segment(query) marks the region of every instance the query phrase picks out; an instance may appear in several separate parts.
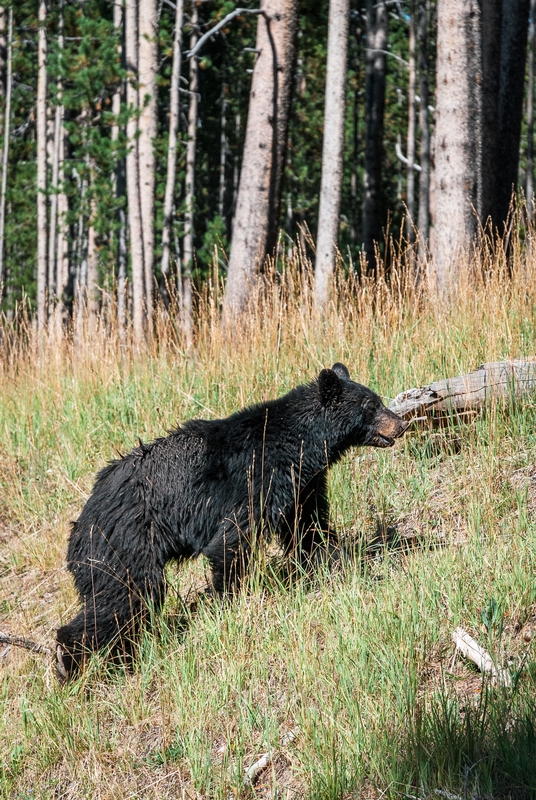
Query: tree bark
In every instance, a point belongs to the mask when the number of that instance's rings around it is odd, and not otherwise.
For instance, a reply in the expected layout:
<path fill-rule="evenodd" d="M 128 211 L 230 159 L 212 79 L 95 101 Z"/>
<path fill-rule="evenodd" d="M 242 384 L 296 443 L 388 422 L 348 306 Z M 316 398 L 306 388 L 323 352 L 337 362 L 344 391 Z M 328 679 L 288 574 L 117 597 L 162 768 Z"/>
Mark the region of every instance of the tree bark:
<path fill-rule="evenodd" d="M 0 7 L 0 98 L 5 100 L 7 88 L 7 55 L 6 32 L 6 9 L 2 4 Z M 0 109 L 0 134 L 4 134 L 3 123 L 3 106 Z"/>
<path fill-rule="evenodd" d="M 526 198 L 526 206 L 528 219 L 532 222 L 533 216 L 534 170 L 534 58 L 535 38 L 536 24 L 535 26 L 536 0 L 531 0 L 530 5 L 530 14 L 528 58 L 527 93 L 527 160 L 525 194 Z"/>
<path fill-rule="evenodd" d="M 5 214 L 7 179 L 7 173 L 9 160 L 9 146 L 11 111 L 12 79 L 12 49 L 13 27 L 13 8 L 10 7 L 9 12 L 8 33 L 7 56 L 6 82 L 5 91 L 5 109 L 3 121 L 4 137 L 4 141 L 2 153 L 2 177 L 0 193 L 0 304 L 2 300 L 4 279 L 4 248 Z M 4 11 L 2 8 L 2 17 L 4 17 Z"/>
<path fill-rule="evenodd" d="M 382 240 L 383 210 L 381 191 L 381 181 L 383 157 L 383 134 L 384 122 L 386 49 L 387 45 L 388 19 L 387 8 L 384 0 L 367 0 L 367 17 L 365 75 L 365 143 L 363 216 L 362 232 L 363 240 L 363 250 L 365 254 L 369 271 L 375 272 L 376 266 L 375 244 Z"/>
<path fill-rule="evenodd" d="M 240 74 L 237 84 L 237 95 L 234 131 L 235 138 L 234 141 L 233 170 L 232 189 L 233 193 L 231 215 L 229 227 L 232 233 L 234 225 L 234 220 L 236 212 L 239 185 L 240 171 L 240 161 L 238 145 L 240 141 L 241 122 L 240 103 L 242 92 L 242 78 Z"/>
<path fill-rule="evenodd" d="M 438 0 L 437 40 L 435 182 L 436 187 L 434 245 L 434 267 L 437 286 L 442 291 L 447 290 L 450 282 L 455 280 L 455 272 L 459 257 L 471 244 L 477 231 L 477 223 L 481 213 L 481 95 L 480 10 L 478 0 Z"/>
<path fill-rule="evenodd" d="M 258 54 L 253 74 L 240 180 L 238 192 L 223 313 L 225 325 L 236 321 L 246 304 L 266 255 L 274 250 L 277 240 L 277 230 L 281 197 L 281 184 L 287 135 L 297 24 L 297 0 L 261 0 L 263 14 L 258 17 L 256 48 Z"/>
<path fill-rule="evenodd" d="M 90 190 L 92 194 L 90 205 L 90 216 L 88 220 L 87 237 L 87 273 L 86 296 L 86 303 L 88 326 L 89 333 L 95 331 L 98 311 L 98 262 L 97 239 L 95 225 L 97 214 L 97 204 L 94 192 L 94 168 L 91 168 L 90 175 Z"/>
<path fill-rule="evenodd" d="M 350 237 L 352 248 L 355 248 L 358 242 L 358 180 L 359 150 L 359 114 L 360 98 L 358 88 L 360 80 L 360 64 L 362 29 L 356 24 L 351 38 L 353 54 L 354 69 L 356 76 L 356 84 L 354 88 L 352 102 L 352 165 L 350 186 L 351 202 L 351 224 Z"/>
<path fill-rule="evenodd" d="M 57 93 L 54 117 L 54 126 L 52 156 L 50 207 L 50 215 L 48 253 L 48 297 L 49 317 L 53 315 L 56 303 L 58 282 L 57 277 L 57 269 L 58 209 L 59 197 L 58 193 L 60 173 L 60 158 L 63 150 L 62 146 L 64 110 L 62 100 L 61 52 L 63 48 L 63 0 L 59 0 L 58 39 L 59 63 L 59 73 L 57 77 Z"/>
<path fill-rule="evenodd" d="M 501 63 L 501 25 L 503 0 L 482 0 L 482 175 L 482 221 L 484 225 L 489 219 L 497 225 L 498 128 L 498 116 Z"/>
<path fill-rule="evenodd" d="M 127 315 L 127 255 L 126 232 L 126 218 L 124 206 L 119 205 L 117 212 L 118 231 L 117 236 L 117 320 L 120 338 L 124 339 Z M 113 18 L 115 31 L 120 38 L 118 46 L 118 54 L 122 68 L 125 68 L 125 56 L 123 38 L 123 0 L 115 0 Z M 119 126 L 118 121 L 121 110 L 121 103 L 124 97 L 124 82 L 122 79 L 113 95 L 112 104 L 112 110 L 115 120 L 112 129 L 112 141 L 116 143 L 119 137 Z M 125 197 L 126 187 L 125 164 L 124 158 L 117 159 L 115 170 L 115 190 L 116 198 L 119 202 Z"/>
<path fill-rule="evenodd" d="M 126 66 L 129 74 L 127 82 L 127 103 L 129 110 L 129 117 L 127 125 L 127 136 L 129 144 L 126 160 L 126 169 L 132 281 L 134 344 L 139 347 L 144 341 L 146 333 L 147 308 L 145 287 L 144 250 L 140 197 L 139 156 L 137 135 L 139 106 L 137 85 L 138 77 L 137 4 L 136 0 L 125 0 L 125 44 Z"/>
<path fill-rule="evenodd" d="M 47 80 L 46 66 L 47 62 L 46 15 L 47 12 L 46 0 L 40 0 L 39 7 L 38 60 L 37 114 L 37 316 L 38 330 L 43 332 L 47 321 L 47 309 L 46 305 L 47 291 L 47 199 L 46 195 L 47 185 Z"/>
<path fill-rule="evenodd" d="M 319 209 L 315 272 L 315 300 L 318 307 L 323 308 L 328 302 L 330 285 L 335 265 L 338 240 L 341 193 L 342 187 L 346 81 L 347 75 L 347 55 L 350 9 L 349 0 L 330 0 L 329 9 L 327 61 L 321 183 Z"/>
<path fill-rule="evenodd" d="M 421 137 L 420 142 L 419 158 L 421 169 L 419 176 L 419 202 L 418 221 L 419 243 L 419 263 L 424 263 L 428 250 L 429 228 L 430 193 L 430 132 L 428 104 L 429 106 L 428 49 L 428 0 L 418 0 L 418 30 L 419 52 L 419 87 L 420 99 L 419 124 Z"/>
<path fill-rule="evenodd" d="M 406 236 L 409 243 L 413 242 L 415 237 L 415 172 L 414 168 L 416 144 L 416 70 L 415 47 L 415 1 L 411 0 L 410 5 L 409 33 L 408 108 L 407 148 L 406 153 L 408 162 L 406 176 L 407 183 L 406 196 L 407 213 L 406 218 Z"/>
<path fill-rule="evenodd" d="M 500 60 L 501 70 L 500 79 L 498 125 L 497 201 L 497 213 L 496 222 L 502 234 L 508 216 L 512 195 L 517 186 L 520 142 L 523 108 L 524 82 L 530 0 L 503 0 Z"/>
<path fill-rule="evenodd" d="M 224 209 L 226 190 L 226 169 L 228 145 L 227 140 L 227 94 L 226 65 L 225 60 L 222 69 L 222 82 L 221 95 L 220 118 L 220 153 L 219 176 L 218 214 L 223 220 L 224 216 Z"/>
<path fill-rule="evenodd" d="M 139 87 L 138 94 L 140 111 L 139 124 L 139 143 L 140 205 L 142 224 L 144 267 L 146 318 L 147 330 L 150 335 L 152 327 L 154 272 L 154 216 L 156 163 L 154 145 L 157 133 L 157 89 L 156 78 L 158 67 L 157 26 L 157 0 L 139 0 L 139 64 Z"/>
<path fill-rule="evenodd" d="M 170 271 L 171 228 L 174 203 L 174 195 L 176 176 L 177 146 L 179 126 L 180 98 L 181 46 L 183 19 L 183 0 L 177 0 L 176 5 L 175 30 L 174 35 L 172 74 L 170 92 L 170 109 L 169 132 L 167 160 L 167 172 L 164 201 L 162 239 L 162 249 L 161 272 L 164 280 L 168 280 Z"/>
<path fill-rule="evenodd" d="M 57 198 L 57 223 L 56 250 L 53 260 L 56 264 L 55 281 L 55 293 L 57 300 L 55 315 L 58 332 L 64 317 L 65 311 L 65 296 L 67 289 L 69 277 L 68 240 L 67 222 L 68 202 L 64 184 L 65 178 L 64 170 L 66 141 L 68 135 L 64 125 L 65 115 L 65 107 L 61 102 L 58 129 L 59 138 L 58 147 L 58 170 L 56 183 L 58 191 Z M 63 92 L 62 65 L 64 42 L 64 15 L 63 10 L 64 0 L 60 0 L 59 5 L 58 38 L 59 60 L 58 95 L 62 100 Z"/>
<path fill-rule="evenodd" d="M 56 259 L 56 295 L 58 299 L 58 307 L 57 311 L 60 320 L 63 316 L 65 311 L 65 295 L 67 291 L 69 279 L 68 234 L 67 218 L 68 210 L 68 201 L 64 185 L 65 177 L 64 170 L 67 133 L 64 124 L 65 109 L 62 105 L 60 145 L 59 154 L 58 183 L 59 188 L 57 212 L 58 224 Z"/>
<path fill-rule="evenodd" d="M 194 217 L 195 171 L 198 115 L 198 62 L 197 57 L 190 57 L 188 132 L 186 162 L 185 197 L 184 232 L 182 282 L 181 292 L 182 296 L 182 326 L 186 340 L 187 348 L 192 344 L 192 284 L 191 280 L 194 252 Z M 192 8 L 191 22 L 192 28 L 190 40 L 190 51 L 194 48 L 198 38 L 198 7 L 196 1 Z"/>

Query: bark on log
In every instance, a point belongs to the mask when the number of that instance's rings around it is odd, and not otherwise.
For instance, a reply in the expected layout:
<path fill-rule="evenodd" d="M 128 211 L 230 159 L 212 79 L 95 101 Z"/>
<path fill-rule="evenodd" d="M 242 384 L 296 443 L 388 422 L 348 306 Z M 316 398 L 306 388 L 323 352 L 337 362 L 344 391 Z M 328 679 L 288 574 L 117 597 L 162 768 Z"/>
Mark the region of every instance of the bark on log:
<path fill-rule="evenodd" d="M 483 364 L 476 370 L 468 374 L 437 381 L 423 387 L 406 390 L 393 399 L 389 404 L 390 409 L 416 426 L 431 427 L 440 426 L 450 421 L 462 421 L 473 418 L 490 400 L 513 399 L 536 391 L 536 356 L 525 359 L 517 359 Z"/>

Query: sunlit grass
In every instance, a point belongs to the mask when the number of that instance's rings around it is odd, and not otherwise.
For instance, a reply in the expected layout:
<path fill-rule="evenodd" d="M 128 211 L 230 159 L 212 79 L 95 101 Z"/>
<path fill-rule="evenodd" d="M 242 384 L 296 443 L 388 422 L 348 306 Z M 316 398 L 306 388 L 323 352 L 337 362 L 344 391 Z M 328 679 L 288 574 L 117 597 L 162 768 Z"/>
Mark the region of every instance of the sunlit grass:
<path fill-rule="evenodd" d="M 333 520 L 357 545 L 358 557 L 340 572 L 289 582 L 275 550 L 263 555 L 246 591 L 232 603 L 206 600 L 204 563 L 168 570 L 170 589 L 164 612 L 143 639 L 134 669 L 126 671 L 96 657 L 78 680 L 60 688 L 49 659 L 20 650 L 0 651 L 0 796 L 8 798 L 243 797 L 513 797 L 536 797 L 535 719 L 536 553 L 536 488 L 530 468 L 536 463 L 536 404 L 531 396 L 513 408 L 494 407 L 469 426 L 409 435 L 391 451 L 354 451 L 332 470 L 330 485 Z M 156 337 L 142 354 L 120 344 L 112 321 L 90 339 L 38 340 L 31 327 L 3 325 L 4 356 L 0 369 L 0 629 L 52 646 L 55 628 L 72 614 L 77 598 L 64 563 L 69 524 L 80 513 L 96 472 L 108 460 L 194 416 L 224 416 L 246 404 L 281 394 L 336 361 L 347 363 L 351 376 L 389 398 L 404 389 L 474 369 L 482 362 L 536 355 L 536 263 L 516 247 L 509 273 L 499 251 L 462 263 L 459 282 L 449 298 L 438 296 L 425 285 L 412 286 L 402 263 L 376 284 L 339 276 L 333 302 L 321 317 L 310 304 L 310 264 L 286 264 L 282 274 L 267 278 L 239 333 L 222 332 L 214 287 L 199 299 L 194 350 L 185 349 L 173 316 L 159 312 Z M 452 632 L 458 624 L 470 631 L 515 677 L 512 690 L 483 685 L 477 670 L 459 657 L 453 666 Z M 269 750 L 274 761 L 247 787 L 244 770 Z"/>

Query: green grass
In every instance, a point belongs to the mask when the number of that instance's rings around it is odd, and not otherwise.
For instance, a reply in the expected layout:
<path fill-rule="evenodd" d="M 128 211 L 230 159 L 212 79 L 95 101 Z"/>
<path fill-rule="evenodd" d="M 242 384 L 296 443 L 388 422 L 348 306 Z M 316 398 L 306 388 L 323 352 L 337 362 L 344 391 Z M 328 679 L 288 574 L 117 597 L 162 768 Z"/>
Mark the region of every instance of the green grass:
<path fill-rule="evenodd" d="M 80 679 L 59 687 L 49 658 L 14 648 L 0 652 L 0 798 L 341 798 L 536 798 L 536 483 L 530 470 L 536 462 L 536 402 L 530 397 L 512 407 L 493 407 L 470 425 L 407 435 L 392 451 L 354 451 L 331 471 L 332 514 L 338 528 L 357 541 L 358 557 L 340 572 L 289 581 L 274 548 L 261 556 L 246 590 L 232 602 L 211 602 L 201 596 L 207 580 L 203 562 L 167 570 L 170 587 L 164 612 L 143 639 L 134 669 L 113 668 L 97 655 Z M 249 332 L 226 341 L 208 305 L 201 307 L 195 350 L 187 354 L 171 333 L 137 359 L 116 351 L 112 335 L 84 344 L 30 342 L 0 367 L 0 630 L 52 645 L 55 628 L 72 614 L 77 599 L 64 563 L 70 521 L 80 512 L 97 470 L 109 459 L 193 416 L 227 415 L 248 402 L 279 395 L 338 359 L 347 363 L 352 376 L 389 397 L 406 388 L 473 369 L 481 362 L 536 354 L 535 272 L 533 263 L 519 260 L 510 283 L 500 271 L 493 280 L 463 280 L 451 304 L 426 293 L 421 298 L 342 284 L 337 302 L 320 321 L 292 284 L 252 310 Z M 512 673 L 512 689 L 494 687 L 460 656 L 453 665 L 452 631 L 462 625 Z M 268 750 L 273 762 L 247 786 L 244 771 Z"/>

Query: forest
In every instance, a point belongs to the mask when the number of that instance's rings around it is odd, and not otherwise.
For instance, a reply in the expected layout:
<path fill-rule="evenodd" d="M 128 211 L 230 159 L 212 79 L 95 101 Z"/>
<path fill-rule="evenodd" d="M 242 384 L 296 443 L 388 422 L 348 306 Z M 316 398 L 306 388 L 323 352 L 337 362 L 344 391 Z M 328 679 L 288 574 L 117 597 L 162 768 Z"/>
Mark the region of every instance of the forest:
<path fill-rule="evenodd" d="M 493 800 L 532 800 L 536 795 L 536 260 L 534 210 L 534 61 L 536 0 L 246 0 L 239 7 L 229 0 L 3 0 L 0 17 L 0 800 Z M 345 427 L 372 417 L 370 403 L 342 404 L 348 374 L 354 391 L 405 417 L 403 437 L 380 431 L 363 440 Z M 239 590 L 215 597 L 216 550 L 176 544 L 185 524 L 224 545 L 223 564 L 241 570 Z M 183 431 L 217 431 L 184 447 L 181 475 L 172 454 L 150 472 L 149 456 Z M 73 671 L 72 649 L 60 632 L 78 619 L 90 650 Z M 97 611 L 109 617 L 110 649 L 97 640 Z M 288 550 L 305 515 L 310 549 Z M 121 629 L 114 597 L 121 595 L 134 627 Z M 289 490 L 284 500 L 272 500 L 276 470 Z M 250 558 L 247 565 L 232 554 L 237 534 Z M 70 546 L 85 525 L 85 556 Z M 223 444 L 220 423 L 239 423 Z M 158 592 L 146 597 L 150 575 L 157 575 Z M 307 398 L 291 416 L 287 398 Z M 97 569 L 111 590 L 98 595 Z M 124 482 L 106 482 L 126 465 Z"/>
<path fill-rule="evenodd" d="M 362 276 L 389 271 L 394 252 L 406 254 L 407 268 L 418 280 L 427 257 L 433 256 L 432 276 L 441 284 L 457 279 L 448 264 L 457 248 L 469 248 L 484 231 L 491 237 L 508 237 L 514 201 L 526 198 L 524 222 L 532 217 L 534 112 L 534 9 L 528 0 L 406 0 L 332 0 L 329 4 L 278 0 L 236 8 L 230 0 L 112 2 L 108 0 L 25 0 L 0 8 L 0 67 L 2 174 L 0 205 L 0 287 L 3 313 L 11 320 L 24 305 L 42 330 L 52 318 L 68 328 L 77 313 L 115 315 L 121 330 L 131 325 L 139 342 L 152 332 L 155 304 L 172 305 L 181 333 L 190 338 L 197 298 L 207 280 L 224 282 L 223 317 L 238 317 L 268 259 L 279 271 L 286 258 L 314 271 L 317 304 L 326 304 L 335 263 Z"/>

